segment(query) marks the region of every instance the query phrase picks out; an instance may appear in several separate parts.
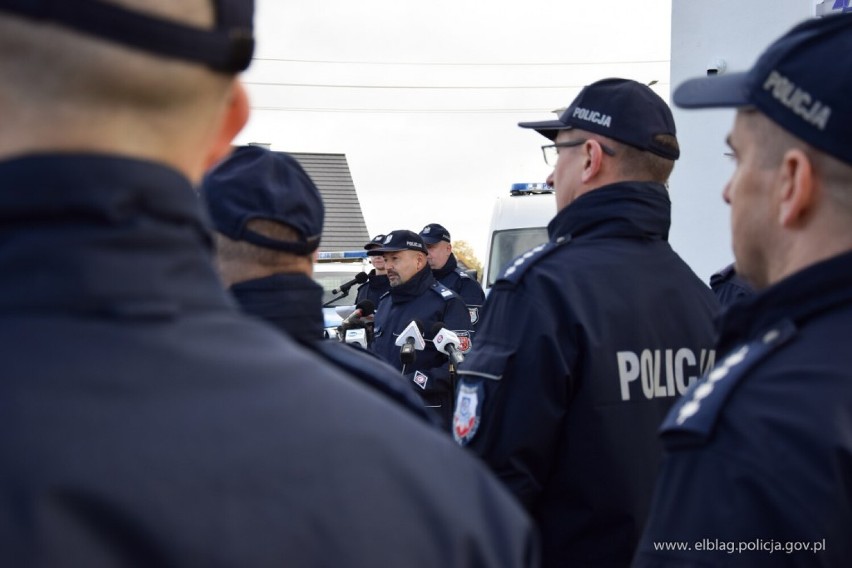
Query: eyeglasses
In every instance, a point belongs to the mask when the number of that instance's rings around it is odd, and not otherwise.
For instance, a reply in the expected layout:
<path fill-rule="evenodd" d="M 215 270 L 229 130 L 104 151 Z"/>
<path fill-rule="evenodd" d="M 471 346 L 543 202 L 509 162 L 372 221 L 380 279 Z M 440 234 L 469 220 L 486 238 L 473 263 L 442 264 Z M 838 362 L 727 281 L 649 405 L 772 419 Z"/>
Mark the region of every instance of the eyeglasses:
<path fill-rule="evenodd" d="M 563 142 L 547 145 L 541 147 L 545 162 L 548 166 L 555 167 L 558 159 L 559 149 L 579 146 L 587 142 L 590 139 L 580 139 L 578 140 Z M 613 156 L 617 155 L 612 148 L 598 142 L 606 155 Z"/>

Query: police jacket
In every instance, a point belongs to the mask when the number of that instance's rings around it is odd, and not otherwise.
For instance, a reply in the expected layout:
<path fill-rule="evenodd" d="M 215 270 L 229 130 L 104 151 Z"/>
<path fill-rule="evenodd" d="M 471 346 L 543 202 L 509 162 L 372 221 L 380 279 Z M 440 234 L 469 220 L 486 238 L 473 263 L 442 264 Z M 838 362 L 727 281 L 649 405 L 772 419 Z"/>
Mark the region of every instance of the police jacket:
<path fill-rule="evenodd" d="M 368 281 L 360 285 L 357 289 L 355 304 L 367 299 L 371 300 L 376 307 L 381 297 L 390 290 L 390 285 L 389 280 L 386 274 L 377 275 L 375 269 L 372 269 L 368 275 Z"/>
<path fill-rule="evenodd" d="M 424 335 L 427 339 L 436 323 L 443 323 L 443 327 L 458 333 L 462 342 L 462 350 L 470 350 L 470 319 L 463 301 L 453 292 L 435 280 L 428 265 L 403 284 L 395 287 L 381 299 L 375 315 L 375 338 L 370 348 L 384 360 L 401 371 L 427 407 L 431 407 L 447 431 L 452 415 L 452 401 L 453 383 L 447 356 L 437 351 L 432 343 L 427 341 L 425 350 L 415 351 L 416 358 L 413 364 L 403 366 L 400 357 L 400 347 L 394 344 L 398 337 L 413 320 L 420 320 L 424 329 Z"/>
<path fill-rule="evenodd" d="M 720 309 L 711 291 L 672 250 L 666 239 L 670 222 L 670 203 L 664 186 L 651 183 L 619 183 L 592 190 L 561 210 L 548 226 L 550 240 L 513 261 L 489 293 L 476 343 L 461 367 L 453 429 L 454 437 L 482 457 L 536 518 L 543 537 L 545 566 L 626 565 L 632 556 L 644 525 L 661 451 L 655 432 L 673 401 L 713 363 L 713 315 Z"/>
<path fill-rule="evenodd" d="M 666 453 L 650 516 L 635 566 L 852 566 L 852 371 L 849 331 L 852 327 L 852 252 L 810 266 L 732 307 L 722 318 L 717 367 L 677 402 L 660 430 Z M 683 550 L 673 549 L 677 541 Z"/>
<path fill-rule="evenodd" d="M 432 417 L 396 370 L 368 351 L 330 339 L 323 339 L 322 287 L 305 274 L 276 274 L 267 277 L 241 282 L 231 286 L 230 291 L 244 312 L 267 321 L 319 355 L 333 365 L 399 403 L 420 417 L 432 423 Z"/>
<path fill-rule="evenodd" d="M 214 272 L 210 232 L 190 182 L 174 170 L 145 161 L 99 155 L 33 155 L 0 163 L 0 351 L 2 358 L 0 396 L 0 566 L 68 566 L 522 566 L 536 561 L 530 522 L 511 498 L 475 459 L 461 451 L 444 435 L 381 395 L 350 378 L 266 324 L 241 314 Z"/>
<path fill-rule="evenodd" d="M 752 288 L 736 273 L 734 265 L 732 264 L 713 274 L 710 279 L 710 286 L 722 306 L 726 307 L 739 300 L 752 294 L 753 292 Z"/>
<path fill-rule="evenodd" d="M 435 278 L 445 286 L 458 294 L 466 304 L 469 312 L 472 326 L 474 330 L 481 317 L 481 308 L 485 298 L 482 288 L 476 280 L 471 277 L 459 267 L 455 255 L 451 253 L 443 267 L 432 271 Z"/>

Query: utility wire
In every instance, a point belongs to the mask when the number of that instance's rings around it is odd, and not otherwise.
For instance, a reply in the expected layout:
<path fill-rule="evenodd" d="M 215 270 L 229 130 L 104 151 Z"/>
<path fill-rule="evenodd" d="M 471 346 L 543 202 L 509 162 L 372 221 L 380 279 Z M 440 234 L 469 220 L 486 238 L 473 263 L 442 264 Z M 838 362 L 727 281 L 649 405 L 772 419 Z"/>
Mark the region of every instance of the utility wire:
<path fill-rule="evenodd" d="M 253 61 L 316 64 L 368 65 L 424 66 L 475 66 L 479 67 L 494 66 L 587 66 L 614 65 L 670 63 L 670 59 L 652 60 L 633 60 L 611 61 L 579 62 L 417 62 L 393 61 L 336 60 L 299 59 L 254 57 Z"/>
<path fill-rule="evenodd" d="M 335 88 L 358 89 L 391 89 L 404 90 L 408 89 L 427 90 L 504 90 L 527 89 L 563 89 L 580 88 L 584 85 L 548 85 L 544 86 L 538 85 L 503 86 L 439 85 L 378 85 L 356 84 L 332 84 L 310 83 L 269 82 L 257 81 L 243 81 L 244 85 L 272 86 L 306 88 Z"/>

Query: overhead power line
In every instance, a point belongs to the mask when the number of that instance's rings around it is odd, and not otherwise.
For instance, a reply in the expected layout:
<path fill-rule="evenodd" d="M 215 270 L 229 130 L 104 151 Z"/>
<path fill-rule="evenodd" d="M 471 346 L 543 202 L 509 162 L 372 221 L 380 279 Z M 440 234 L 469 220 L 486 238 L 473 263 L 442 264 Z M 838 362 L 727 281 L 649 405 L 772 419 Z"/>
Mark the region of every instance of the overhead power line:
<path fill-rule="evenodd" d="M 475 66 L 480 67 L 491 66 L 587 66 L 670 63 L 670 59 L 650 60 L 638 60 L 567 62 L 423 62 L 401 61 L 376 61 L 354 60 L 329 60 L 307 59 L 274 58 L 254 57 L 254 61 L 315 64 L 367 65 L 425 66 Z"/>
<path fill-rule="evenodd" d="M 402 90 L 406 89 L 441 90 L 500 90 L 505 89 L 509 90 L 520 89 L 563 89 L 580 88 L 584 85 L 535 85 L 503 86 L 499 85 L 493 86 L 459 85 L 378 85 L 356 84 L 332 84 L 310 83 L 271 82 L 255 81 L 243 81 L 245 85 L 318 88 L 374 89 L 395 89 Z"/>
<path fill-rule="evenodd" d="M 438 114 L 442 113 L 451 114 L 457 114 L 461 113 L 470 114 L 493 114 L 516 113 L 550 112 L 546 109 L 539 108 L 515 109 L 436 109 L 424 108 L 400 109 L 378 108 L 371 109 L 365 108 L 330 108 L 308 107 L 262 106 L 251 106 L 252 110 L 261 111 L 302 112 L 333 113 L 364 113 L 387 114 Z"/>

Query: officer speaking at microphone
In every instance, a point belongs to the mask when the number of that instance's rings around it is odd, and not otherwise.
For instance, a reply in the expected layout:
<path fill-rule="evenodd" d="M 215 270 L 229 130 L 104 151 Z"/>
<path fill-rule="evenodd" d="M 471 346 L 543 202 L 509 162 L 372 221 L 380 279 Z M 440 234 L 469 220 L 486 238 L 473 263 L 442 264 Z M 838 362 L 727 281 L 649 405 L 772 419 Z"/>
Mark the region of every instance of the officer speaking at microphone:
<path fill-rule="evenodd" d="M 666 103 L 648 87 L 629 79 L 607 79 L 586 86 L 557 120 L 520 124 L 541 134 L 551 142 L 542 148 L 546 163 L 554 169 L 546 181 L 556 189 L 557 213 L 548 226 L 549 241 L 513 261 L 491 289 L 472 351 L 461 366 L 453 429 L 455 439 L 481 456 L 529 510 L 538 523 L 543 538 L 545 566 L 623 566 L 629 563 L 643 529 L 661 453 L 656 432 L 671 405 L 713 362 L 713 318 L 720 308 L 711 291 L 667 244 L 671 206 L 666 184 L 679 153 L 673 118 Z"/>
<path fill-rule="evenodd" d="M 369 252 L 383 254 L 391 289 L 380 301 L 375 314 L 374 341 L 369 348 L 383 359 L 400 370 L 427 405 L 438 417 L 448 431 L 452 416 L 453 378 L 447 356 L 436 349 L 433 341 L 422 341 L 422 335 L 428 339 L 436 323 L 443 323 L 442 327 L 454 332 L 460 337 L 460 350 L 464 353 L 470 349 L 470 318 L 465 304 L 457 294 L 436 280 L 427 261 L 427 247 L 418 233 L 407 230 L 396 230 L 388 234 L 381 246 Z M 418 332 L 421 338 L 412 344 L 422 348 L 413 350 L 413 361 L 405 363 L 400 358 L 401 347 L 398 340 L 410 327 L 416 321 L 423 328 Z"/>

